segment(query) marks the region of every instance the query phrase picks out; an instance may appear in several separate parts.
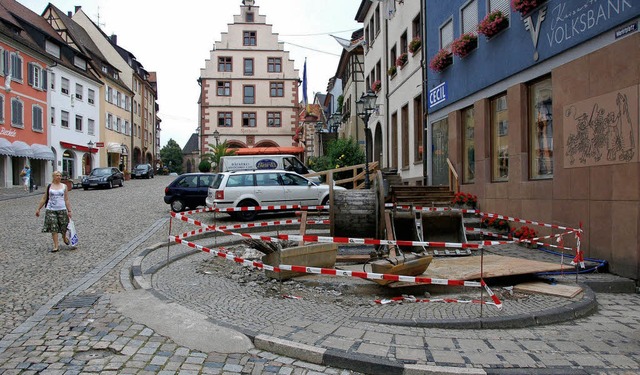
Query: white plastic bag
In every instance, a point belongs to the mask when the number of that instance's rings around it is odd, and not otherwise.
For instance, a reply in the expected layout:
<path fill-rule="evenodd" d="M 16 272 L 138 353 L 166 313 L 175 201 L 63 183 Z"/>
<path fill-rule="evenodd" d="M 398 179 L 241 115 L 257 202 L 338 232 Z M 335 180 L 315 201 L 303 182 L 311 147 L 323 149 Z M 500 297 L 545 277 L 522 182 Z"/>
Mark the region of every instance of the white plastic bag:
<path fill-rule="evenodd" d="M 71 246 L 77 246 L 78 242 L 78 236 L 76 230 L 75 225 L 73 220 L 69 220 L 66 236 Z"/>

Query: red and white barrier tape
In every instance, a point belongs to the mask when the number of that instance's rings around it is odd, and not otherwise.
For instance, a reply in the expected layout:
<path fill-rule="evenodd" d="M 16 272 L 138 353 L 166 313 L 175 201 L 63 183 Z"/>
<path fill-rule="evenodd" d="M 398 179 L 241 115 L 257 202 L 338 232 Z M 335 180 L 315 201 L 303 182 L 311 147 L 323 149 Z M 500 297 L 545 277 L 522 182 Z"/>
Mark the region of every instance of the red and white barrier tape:
<path fill-rule="evenodd" d="M 286 265 L 272 266 L 256 261 L 250 261 L 227 252 L 220 252 L 174 236 L 170 236 L 169 240 L 192 248 L 196 248 L 202 251 L 214 254 L 219 257 L 227 259 L 244 265 L 275 272 L 290 271 L 295 272 L 336 276 L 351 277 L 374 280 L 400 281 L 434 285 L 462 286 L 469 287 L 484 287 L 493 300 L 497 308 L 501 309 L 502 305 L 498 298 L 491 291 L 484 281 L 478 282 L 472 281 L 443 279 L 415 276 L 409 276 L 389 274 L 384 274 L 359 271 L 342 270 L 294 265 Z"/>

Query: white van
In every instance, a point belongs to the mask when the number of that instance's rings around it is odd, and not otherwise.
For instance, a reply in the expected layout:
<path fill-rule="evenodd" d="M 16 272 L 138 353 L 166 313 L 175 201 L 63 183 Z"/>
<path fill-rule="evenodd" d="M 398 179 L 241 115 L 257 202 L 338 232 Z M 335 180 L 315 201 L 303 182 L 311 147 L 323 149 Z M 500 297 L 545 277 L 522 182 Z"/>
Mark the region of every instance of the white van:
<path fill-rule="evenodd" d="M 301 175 L 310 173 L 314 173 L 314 171 L 308 169 L 296 156 L 284 154 L 282 155 L 262 155 L 224 156 L 220 158 L 219 172 L 253 170 L 266 170 L 270 169 L 277 170 L 293 171 Z"/>

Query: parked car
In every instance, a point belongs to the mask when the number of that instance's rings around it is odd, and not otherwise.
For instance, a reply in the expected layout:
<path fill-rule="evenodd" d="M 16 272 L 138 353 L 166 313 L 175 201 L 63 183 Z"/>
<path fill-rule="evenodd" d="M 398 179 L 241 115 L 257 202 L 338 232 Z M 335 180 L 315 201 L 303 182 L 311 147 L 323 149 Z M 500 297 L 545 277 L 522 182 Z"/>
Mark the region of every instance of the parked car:
<path fill-rule="evenodd" d="M 83 189 L 87 191 L 90 187 L 94 188 L 101 187 L 113 188 L 116 184 L 121 187 L 124 185 L 124 175 L 118 168 L 112 167 L 93 168 L 88 176 L 83 176 L 81 184 Z"/>
<path fill-rule="evenodd" d="M 327 205 L 329 198 L 329 185 L 320 185 L 294 172 L 278 170 L 257 170 L 253 171 L 219 172 L 210 187 L 206 201 L 208 207 L 224 208 L 237 207 L 280 205 Z M 247 221 L 255 219 L 259 211 L 243 211 L 229 214 L 234 217 Z M 342 187 L 334 186 L 334 190 L 346 190 Z"/>
<path fill-rule="evenodd" d="M 154 178 L 154 172 L 153 167 L 149 164 L 138 164 L 133 170 L 131 174 L 131 179 L 138 178 L 144 178 L 148 179 L 150 178 Z"/>
<path fill-rule="evenodd" d="M 169 204 L 174 212 L 184 211 L 188 208 L 195 208 L 199 206 L 205 206 L 209 187 L 217 174 L 213 173 L 187 173 L 179 176 L 170 183 L 165 189 L 165 194 L 164 199 L 165 203 Z"/>

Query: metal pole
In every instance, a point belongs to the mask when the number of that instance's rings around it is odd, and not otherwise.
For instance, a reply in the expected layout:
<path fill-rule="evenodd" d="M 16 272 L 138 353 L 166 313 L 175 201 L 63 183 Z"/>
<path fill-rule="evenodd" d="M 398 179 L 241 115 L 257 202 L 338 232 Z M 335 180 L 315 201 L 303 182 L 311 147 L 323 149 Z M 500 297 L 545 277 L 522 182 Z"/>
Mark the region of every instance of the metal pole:
<path fill-rule="evenodd" d="M 365 119 L 365 153 L 365 187 L 366 189 L 370 189 L 369 167 L 369 149 L 368 145 L 369 131 L 368 123 L 370 116 L 368 112 Z"/>

